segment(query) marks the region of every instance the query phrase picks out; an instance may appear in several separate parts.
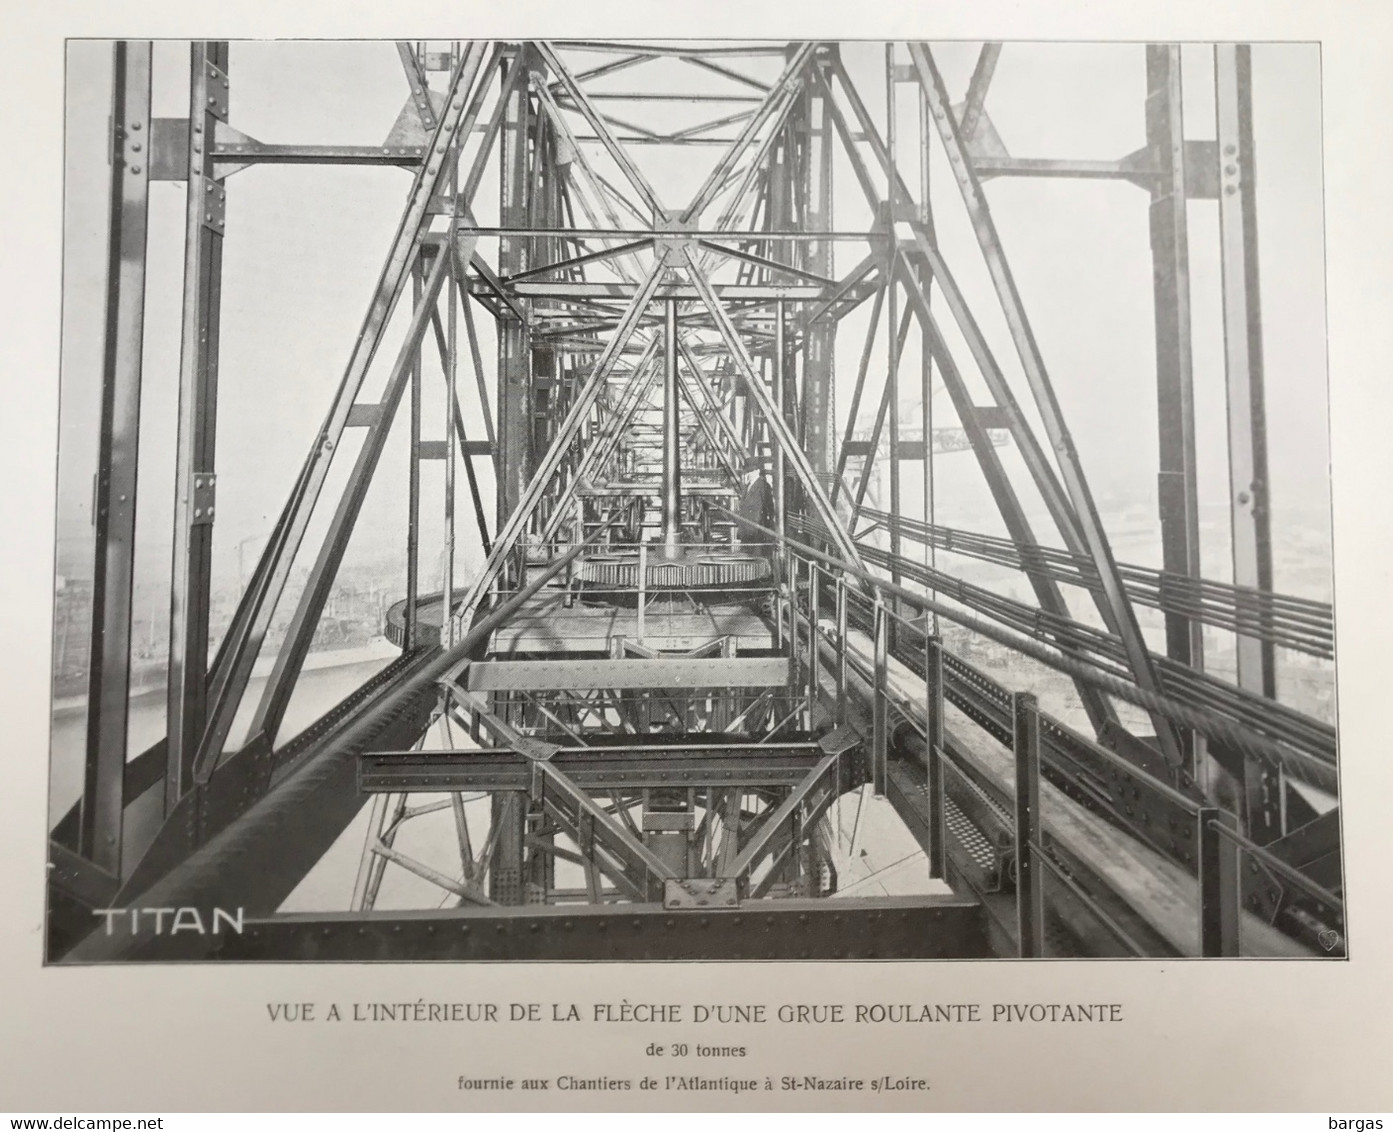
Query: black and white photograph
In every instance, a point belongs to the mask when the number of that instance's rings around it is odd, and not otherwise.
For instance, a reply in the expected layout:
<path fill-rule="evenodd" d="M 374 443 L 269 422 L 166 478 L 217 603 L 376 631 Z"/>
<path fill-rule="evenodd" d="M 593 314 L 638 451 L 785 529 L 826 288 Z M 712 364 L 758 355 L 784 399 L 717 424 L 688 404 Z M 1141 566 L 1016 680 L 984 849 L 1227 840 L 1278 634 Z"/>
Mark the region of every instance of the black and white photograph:
<path fill-rule="evenodd" d="M 1390 123 L 1393 11 L 1374 0 L 1087 0 L 642 4 L 597 0 L 270 6 L 262 0 L 60 0 L 6 13 L 0 88 L 0 677 L 0 1125 L 37 1132 L 220 1132 L 249 1114 L 314 1130 L 571 1122 L 939 1121 L 943 1129 L 1140 1127 L 1207 1112 L 1233 1131 L 1374 1132 L 1390 1124 L 1392 761 L 1386 756 L 1393 523 Z"/>
<path fill-rule="evenodd" d="M 1320 49 L 1315 42 L 71 39 L 65 59 L 63 239 L 45 965 L 214 962 L 1124 959 L 1348 959 L 1336 705 Z"/>

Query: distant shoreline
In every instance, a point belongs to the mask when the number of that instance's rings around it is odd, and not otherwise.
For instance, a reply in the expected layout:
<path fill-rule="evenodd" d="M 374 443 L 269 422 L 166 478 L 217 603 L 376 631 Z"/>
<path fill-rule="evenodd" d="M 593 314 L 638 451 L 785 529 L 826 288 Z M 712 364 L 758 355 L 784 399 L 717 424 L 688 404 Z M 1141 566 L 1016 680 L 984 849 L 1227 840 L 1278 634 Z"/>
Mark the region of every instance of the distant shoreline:
<path fill-rule="evenodd" d="M 377 637 L 363 645 L 351 648 L 310 652 L 305 659 L 302 671 L 317 671 L 344 667 L 376 660 L 390 660 L 400 655 L 400 650 L 383 637 Z M 89 697 L 84 694 L 53 697 L 51 713 L 54 718 L 85 710 Z M 130 693 L 132 700 L 164 695 L 167 689 L 167 680 L 132 687 Z M 275 658 L 260 658 L 253 669 L 252 678 L 263 678 L 271 674 Z"/>

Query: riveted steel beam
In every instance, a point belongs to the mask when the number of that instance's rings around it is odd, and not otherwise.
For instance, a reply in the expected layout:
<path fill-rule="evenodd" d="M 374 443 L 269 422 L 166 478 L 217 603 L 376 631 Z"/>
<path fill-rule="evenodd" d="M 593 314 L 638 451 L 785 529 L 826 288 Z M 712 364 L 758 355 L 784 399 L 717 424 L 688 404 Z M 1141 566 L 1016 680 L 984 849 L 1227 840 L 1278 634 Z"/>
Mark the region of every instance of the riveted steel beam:
<path fill-rule="evenodd" d="M 120 42 L 114 48 L 109 244 L 107 260 L 108 282 L 96 483 L 94 487 L 95 550 L 85 771 L 79 837 L 81 855 L 108 873 L 119 875 L 122 867 L 122 840 L 131 646 L 131 621 L 142 367 L 149 187 L 151 44 Z"/>
<path fill-rule="evenodd" d="M 658 903 L 628 904 L 620 910 L 607 905 L 462 909 L 413 913 L 287 915 L 245 920 L 243 932 L 193 937 L 188 933 L 151 937 L 142 959 L 215 959 L 251 961 L 594 960 L 616 962 L 667 960 L 779 960 L 984 958 L 992 956 L 981 906 L 975 899 L 953 896 L 863 898 L 858 900 L 780 899 L 730 909 L 673 911 Z"/>

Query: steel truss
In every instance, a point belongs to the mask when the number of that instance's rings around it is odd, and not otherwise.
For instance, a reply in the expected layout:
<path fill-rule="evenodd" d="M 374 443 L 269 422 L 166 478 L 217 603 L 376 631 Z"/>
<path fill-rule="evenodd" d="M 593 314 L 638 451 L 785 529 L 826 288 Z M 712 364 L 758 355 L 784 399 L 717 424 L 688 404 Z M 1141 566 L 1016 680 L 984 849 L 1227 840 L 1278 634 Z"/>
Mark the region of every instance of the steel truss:
<path fill-rule="evenodd" d="M 1215 47 L 1217 140 L 1189 140 L 1182 117 L 1180 48 L 1146 47 L 1145 147 L 1113 162 L 1011 157 L 986 108 L 1002 45 L 985 44 L 962 99 L 953 101 L 930 44 L 884 45 L 885 113 L 874 112 L 835 44 L 476 43 L 396 46 L 410 95 L 383 146 L 262 144 L 232 126 L 234 44 L 193 44 L 188 118 L 151 119 L 151 45 L 115 45 L 110 243 L 86 769 L 82 801 L 52 830 L 49 959 L 943 957 L 1000 954 L 1342 954 L 1344 933 L 1334 729 L 1277 701 L 1275 649 L 1332 656 L 1330 606 L 1273 592 L 1257 257 L 1250 48 Z M 341 379 L 228 630 L 208 661 L 221 282 L 230 177 L 253 164 L 381 164 L 406 170 L 411 184 Z M 989 182 L 1004 177 L 1119 179 L 1149 193 L 1155 300 L 1162 570 L 1119 564 L 989 204 Z M 185 181 L 187 206 L 166 739 L 134 757 L 126 746 L 149 181 Z M 399 415 L 410 417 L 405 579 L 385 630 L 403 656 L 299 735 L 286 736 L 286 715 L 390 435 Z M 1186 209 L 1190 200 L 1215 201 L 1221 225 L 1233 543 L 1233 584 L 1200 574 Z M 951 893 L 872 899 L 839 873 L 850 806 L 854 849 L 867 796 L 886 798 Z M 936 235 L 929 171 L 956 189 L 1016 356 L 1004 366 Z M 971 451 L 1003 520 L 1006 538 L 941 527 L 932 516 L 935 452 Z M 1066 676 L 1088 733 L 1043 713 L 1033 697 L 955 654 L 954 633 L 968 632 Z M 242 908 L 250 929 L 222 937 L 102 935 L 91 916 L 100 907 Z M 369 818 L 356 878 L 339 912 L 294 916 L 280 907 L 366 804 Z M 444 473 L 443 591 L 422 594 L 422 476 Z M 1019 570 L 1036 604 L 1005 598 L 935 565 L 938 550 Z M 848 412 L 835 406 L 837 327 L 869 309 Z M 659 195 L 643 154 L 705 152 L 682 201 Z M 1237 681 L 1204 672 L 1204 624 L 1237 634 Z M 425 882 L 441 908 L 379 911 L 388 876 Z M 452 823 L 450 853 L 427 861 L 407 834 L 435 815 Z M 770 513 L 751 521 L 744 474 L 756 462 L 772 473 Z M 424 353 L 445 377 L 443 422 L 423 420 Z M 911 344 L 921 355 L 922 420 L 900 419 Z M 923 519 L 901 508 L 903 461 L 923 468 Z M 487 561 L 472 579 L 456 571 L 456 545 L 476 535 Z M 252 676 L 278 616 L 287 628 L 259 691 Z M 871 226 L 839 224 L 846 187 L 870 208 Z M 458 470 L 465 472 L 475 533 L 456 531 Z M 888 459 L 889 505 L 872 507 L 868 492 L 880 457 Z M 1163 612 L 1164 647 L 1147 642 L 1137 606 Z M 1054 530 L 1036 531 L 1021 490 L 1042 498 Z M 646 79 L 656 65 L 686 67 L 696 85 Z M 957 425 L 936 428 L 931 400 L 945 391 Z M 325 494 L 334 461 L 352 464 L 336 499 Z M 918 136 L 900 137 L 906 98 L 918 107 Z M 1190 910 L 1147 903 L 1158 883 Z M 701 120 L 660 125 L 669 102 Z M 498 206 L 484 210 L 480 187 L 498 177 Z M 1030 483 L 1014 483 L 1005 447 L 1017 453 Z M 1292 781 L 1332 795 L 1318 811 Z M 1070 608 L 1066 588 L 1093 604 L 1087 619 Z M 329 516 L 318 545 L 306 543 L 316 513 Z M 366 401 L 368 373 L 386 370 L 379 395 Z M 378 358 L 395 325 L 396 356 Z"/>

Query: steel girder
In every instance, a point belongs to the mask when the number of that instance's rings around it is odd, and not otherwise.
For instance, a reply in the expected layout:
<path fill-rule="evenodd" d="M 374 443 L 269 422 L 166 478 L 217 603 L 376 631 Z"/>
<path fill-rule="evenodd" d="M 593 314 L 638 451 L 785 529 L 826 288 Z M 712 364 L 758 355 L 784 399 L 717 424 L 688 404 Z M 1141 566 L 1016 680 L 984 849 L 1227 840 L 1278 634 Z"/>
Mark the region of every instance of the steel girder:
<path fill-rule="evenodd" d="M 854 901 L 803 899 L 771 900 L 757 911 L 740 908 L 678 914 L 657 903 L 636 903 L 619 907 L 567 905 L 362 915 L 307 914 L 245 919 L 241 933 L 151 937 L 140 958 L 165 961 L 183 959 L 342 961 L 532 961 L 777 960 L 986 958 L 991 954 L 979 903 L 957 896 L 866 898 Z"/>
<path fill-rule="evenodd" d="M 149 188 L 148 160 L 140 158 L 139 141 L 150 120 L 151 44 L 117 44 L 114 59 L 108 285 L 99 444 L 99 471 L 94 487 L 95 556 L 85 772 L 78 847 L 82 857 L 109 876 L 120 876 L 122 868 L 124 792 L 131 651 L 131 609 L 133 578 Z"/>
<path fill-rule="evenodd" d="M 824 757 L 816 743 L 807 740 L 761 743 L 751 737 L 731 733 L 703 737 L 721 741 L 698 744 L 592 743 L 561 748 L 549 757 L 550 764 L 564 771 L 577 786 L 590 791 L 660 789 L 699 783 L 718 788 L 789 788 L 799 786 Z M 500 790 L 527 790 L 530 782 L 530 760 L 514 750 L 462 750 L 450 751 L 373 751 L 359 759 L 359 785 L 364 793 Z"/>

